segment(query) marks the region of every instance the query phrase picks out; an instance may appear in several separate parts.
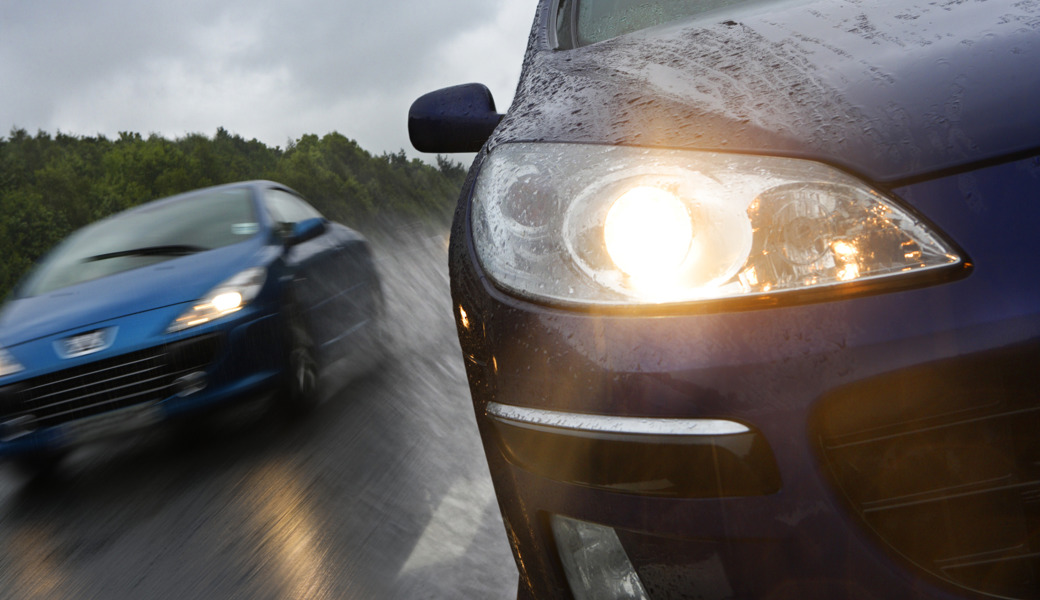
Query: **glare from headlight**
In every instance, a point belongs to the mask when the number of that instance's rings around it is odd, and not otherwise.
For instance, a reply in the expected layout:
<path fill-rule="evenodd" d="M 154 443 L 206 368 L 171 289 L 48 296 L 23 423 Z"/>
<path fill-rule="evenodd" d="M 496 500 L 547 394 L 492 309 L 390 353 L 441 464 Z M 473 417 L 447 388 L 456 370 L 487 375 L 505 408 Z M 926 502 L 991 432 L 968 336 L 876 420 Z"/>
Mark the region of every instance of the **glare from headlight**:
<path fill-rule="evenodd" d="M 212 289 L 209 293 L 182 314 L 168 327 L 167 332 L 172 333 L 207 323 L 241 310 L 258 294 L 266 278 L 266 273 L 263 268 L 255 267 L 243 271 Z"/>
<path fill-rule="evenodd" d="M 517 143 L 500 145 L 485 159 L 472 196 L 472 235 L 478 259 L 490 278 L 503 288 L 536 299 L 580 305 L 630 305 L 722 299 L 840 286 L 965 264 L 949 242 L 906 209 L 859 180 L 827 165 L 806 160 L 719 153 L 572 144 Z"/>

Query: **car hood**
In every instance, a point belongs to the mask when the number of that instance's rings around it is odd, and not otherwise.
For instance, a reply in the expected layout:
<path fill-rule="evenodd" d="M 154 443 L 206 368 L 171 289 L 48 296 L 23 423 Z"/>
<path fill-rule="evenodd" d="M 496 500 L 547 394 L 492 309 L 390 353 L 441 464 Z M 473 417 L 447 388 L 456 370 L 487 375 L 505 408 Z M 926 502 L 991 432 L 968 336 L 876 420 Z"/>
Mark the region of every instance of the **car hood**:
<path fill-rule="evenodd" d="M 257 264 L 262 245 L 253 240 L 174 259 L 67 287 L 39 296 L 15 299 L 8 302 L 0 313 L 0 344 L 11 346 L 74 329 L 88 326 L 121 317 L 198 299 L 215 286 L 241 270 Z"/>
<path fill-rule="evenodd" d="M 514 104 L 488 146 L 510 141 L 563 141 L 662 146 L 785 155 L 828 161 L 877 181 L 898 181 L 1040 148 L 1040 111 L 1034 110 L 1040 87 L 1036 64 L 1040 58 L 1040 0 L 835 2 L 790 0 L 717 11 L 696 19 L 637 32 L 574 50 L 555 51 L 536 33 L 532 38 Z M 536 22 L 551 22 L 545 1 Z"/>

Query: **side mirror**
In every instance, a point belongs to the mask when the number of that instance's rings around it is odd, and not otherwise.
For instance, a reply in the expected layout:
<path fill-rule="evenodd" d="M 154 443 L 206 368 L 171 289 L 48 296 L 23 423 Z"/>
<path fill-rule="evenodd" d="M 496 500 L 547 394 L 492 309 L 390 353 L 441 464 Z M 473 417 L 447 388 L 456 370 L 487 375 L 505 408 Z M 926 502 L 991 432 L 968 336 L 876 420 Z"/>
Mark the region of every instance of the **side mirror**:
<path fill-rule="evenodd" d="M 504 116 L 497 113 L 491 91 L 484 84 L 472 83 L 441 89 L 421 96 L 411 106 L 408 117 L 408 126 L 411 143 L 420 152 L 478 152 Z"/>
<path fill-rule="evenodd" d="M 325 232 L 327 227 L 325 219 L 318 217 L 298 221 L 292 227 L 290 234 L 285 241 L 286 247 L 291 247 L 315 238 Z"/>

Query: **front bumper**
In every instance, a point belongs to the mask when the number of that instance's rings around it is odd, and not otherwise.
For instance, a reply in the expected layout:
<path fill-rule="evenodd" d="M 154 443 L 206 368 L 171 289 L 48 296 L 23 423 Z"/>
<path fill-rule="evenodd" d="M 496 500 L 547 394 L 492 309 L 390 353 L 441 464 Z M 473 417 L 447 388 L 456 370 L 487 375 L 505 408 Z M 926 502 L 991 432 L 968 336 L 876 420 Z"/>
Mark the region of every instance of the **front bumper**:
<path fill-rule="evenodd" d="M 836 301 L 741 312 L 634 314 L 569 311 L 520 300 L 498 291 L 478 268 L 462 213 L 455 223 L 451 262 L 456 316 L 480 432 L 521 577 L 521 594 L 539 598 L 570 596 L 548 522 L 552 514 L 612 526 L 651 598 L 890 598 L 1035 597 L 1040 591 L 1040 454 L 1035 440 L 1040 339 L 1040 270 L 1030 259 L 1038 254 L 1033 234 L 1039 227 L 1040 165 L 1029 159 L 895 190 L 965 248 L 977 267 L 968 278 L 942 285 Z M 603 415 L 625 419 L 726 421 L 746 426 L 745 439 L 599 435 L 552 424 L 552 415 Z M 537 427 L 503 419 L 501 406 L 548 416 Z"/>
<path fill-rule="evenodd" d="M 0 388 L 0 457 L 53 451 L 106 437 L 122 435 L 173 418 L 178 418 L 250 397 L 275 388 L 285 375 L 286 361 L 285 325 L 277 313 L 251 310 L 197 329 L 158 337 L 143 336 L 128 343 L 41 373 L 29 372 Z M 123 319 L 115 324 L 129 332 L 142 330 Z M 49 339 L 38 341 L 42 354 L 52 345 Z"/>

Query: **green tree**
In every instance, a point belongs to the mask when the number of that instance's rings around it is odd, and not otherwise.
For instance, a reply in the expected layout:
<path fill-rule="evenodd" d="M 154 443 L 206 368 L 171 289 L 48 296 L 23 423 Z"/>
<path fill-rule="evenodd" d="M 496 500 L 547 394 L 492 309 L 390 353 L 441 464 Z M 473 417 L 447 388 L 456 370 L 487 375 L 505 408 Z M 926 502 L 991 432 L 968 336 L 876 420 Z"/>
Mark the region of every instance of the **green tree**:
<path fill-rule="evenodd" d="M 5 293 L 46 250 L 76 228 L 143 202 L 202 187 L 243 180 L 270 179 L 289 185 L 304 195 L 327 217 L 364 230 L 390 226 L 401 221 L 443 222 L 451 214 L 466 174 L 465 166 L 438 155 L 435 166 L 407 157 L 403 150 L 375 157 L 338 131 L 320 137 L 310 133 L 290 142 L 285 150 L 269 147 L 255 139 L 247 140 L 220 127 L 212 137 L 196 133 L 172 140 L 153 134 L 146 137 L 134 132 L 121 132 L 116 139 L 72 136 L 13 128 L 7 138 L 0 138 L 0 281 L 0 293 Z"/>

